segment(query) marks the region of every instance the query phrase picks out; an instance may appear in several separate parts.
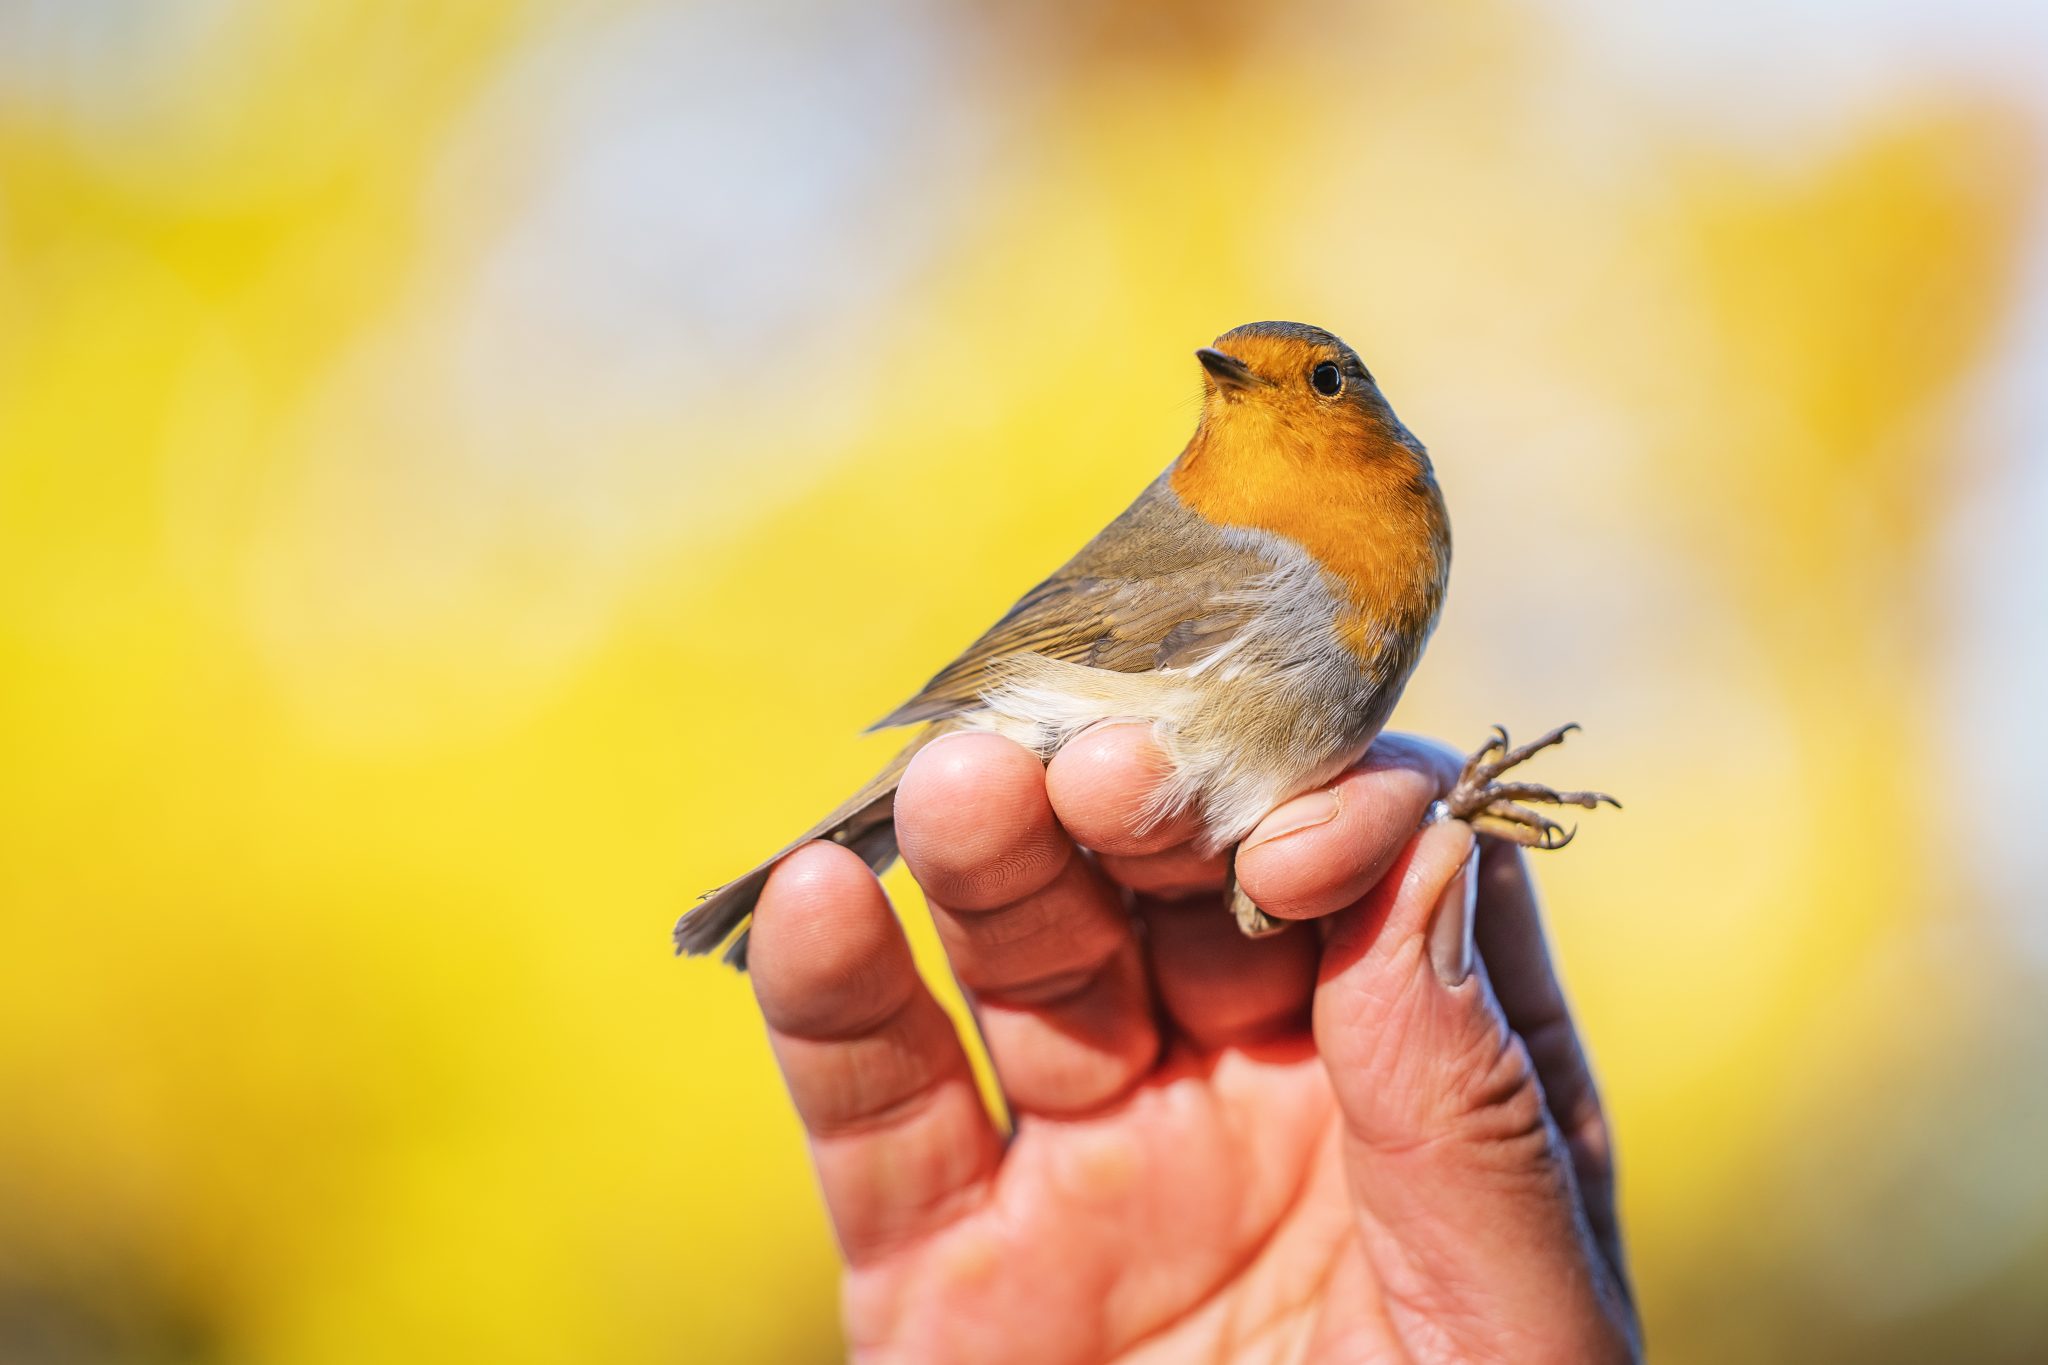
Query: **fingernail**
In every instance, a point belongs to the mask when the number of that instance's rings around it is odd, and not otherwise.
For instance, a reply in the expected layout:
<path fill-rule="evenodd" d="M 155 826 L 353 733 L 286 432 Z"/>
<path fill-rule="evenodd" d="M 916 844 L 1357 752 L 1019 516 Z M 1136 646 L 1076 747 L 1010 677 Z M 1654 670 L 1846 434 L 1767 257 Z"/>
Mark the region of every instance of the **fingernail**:
<path fill-rule="evenodd" d="M 1328 823 L 1340 812 L 1340 801 L 1334 790 L 1324 789 L 1295 798 L 1270 813 L 1242 843 L 1241 851 L 1308 828 Z"/>
<path fill-rule="evenodd" d="M 1454 988 L 1463 984 L 1471 975 L 1474 958 L 1473 920 L 1476 901 L 1476 873 L 1477 845 L 1441 894 L 1429 931 L 1429 952 L 1435 973 L 1445 986 Z"/>

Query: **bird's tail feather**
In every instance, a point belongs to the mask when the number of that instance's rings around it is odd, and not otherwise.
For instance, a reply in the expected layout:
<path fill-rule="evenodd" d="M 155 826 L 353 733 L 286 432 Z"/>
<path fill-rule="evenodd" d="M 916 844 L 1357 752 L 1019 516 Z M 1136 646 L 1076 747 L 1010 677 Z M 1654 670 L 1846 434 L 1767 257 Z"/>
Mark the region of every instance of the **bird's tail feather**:
<path fill-rule="evenodd" d="M 925 729 L 866 785 L 812 829 L 748 873 L 708 893 L 678 920 L 673 934 L 677 953 L 698 956 L 713 951 L 739 928 L 723 956 L 728 964 L 744 972 L 750 929 L 746 925 L 772 870 L 784 857 L 808 843 L 825 838 L 853 849 L 879 875 L 893 863 L 898 854 L 894 823 L 894 798 L 897 787 L 913 756 L 934 739 L 958 726 L 942 721 Z"/>

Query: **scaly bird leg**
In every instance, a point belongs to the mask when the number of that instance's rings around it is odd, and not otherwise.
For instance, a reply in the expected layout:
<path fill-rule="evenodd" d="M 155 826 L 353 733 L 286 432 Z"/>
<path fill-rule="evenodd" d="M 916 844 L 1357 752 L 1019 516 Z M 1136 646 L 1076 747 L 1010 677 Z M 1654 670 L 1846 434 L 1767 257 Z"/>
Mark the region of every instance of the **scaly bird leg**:
<path fill-rule="evenodd" d="M 1263 938 L 1279 932 L 1286 927 L 1286 922 L 1273 918 L 1260 909 L 1241 888 L 1233 870 L 1228 881 L 1227 900 L 1241 932 L 1248 938 Z M 1233 849 L 1233 867 L 1236 853 Z"/>
<path fill-rule="evenodd" d="M 1559 744 L 1578 725 L 1569 724 L 1553 729 L 1529 744 L 1514 748 L 1505 728 L 1495 725 L 1493 736 L 1470 756 L 1454 789 L 1431 814 L 1465 820 L 1478 830 L 1527 847 L 1554 849 L 1567 845 L 1576 833 L 1522 802 L 1594 808 L 1604 803 L 1620 809 L 1620 803 L 1604 793 L 1585 791 L 1559 791 L 1533 783 L 1494 780 L 1545 749 Z"/>
<path fill-rule="evenodd" d="M 1603 793 L 1588 791 L 1560 791 L 1535 783 L 1494 780 L 1546 749 L 1559 744 L 1578 725 L 1570 724 L 1553 729 L 1529 744 L 1514 747 L 1505 728 L 1495 725 L 1493 736 L 1469 757 L 1454 790 L 1432 807 L 1431 818 L 1463 818 L 1477 830 L 1523 846 L 1550 849 L 1563 848 L 1575 836 L 1575 827 L 1568 828 L 1523 802 L 1593 808 L 1605 803 L 1620 809 L 1620 802 Z M 1226 896 L 1240 930 L 1249 938 L 1265 937 L 1286 928 L 1286 923 L 1264 913 L 1242 889 L 1232 874 Z"/>

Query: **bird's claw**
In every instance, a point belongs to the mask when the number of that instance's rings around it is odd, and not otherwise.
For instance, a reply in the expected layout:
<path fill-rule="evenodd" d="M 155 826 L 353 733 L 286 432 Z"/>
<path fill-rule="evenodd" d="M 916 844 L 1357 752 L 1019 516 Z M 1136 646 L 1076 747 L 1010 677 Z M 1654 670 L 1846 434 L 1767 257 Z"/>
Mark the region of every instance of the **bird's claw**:
<path fill-rule="evenodd" d="M 1249 939 L 1263 938 L 1278 933 L 1287 927 L 1287 922 L 1269 916 L 1253 902 L 1238 883 L 1233 875 L 1230 881 L 1228 899 L 1234 917 L 1242 934 Z"/>
<path fill-rule="evenodd" d="M 1576 826 L 1568 828 L 1522 802 L 1594 808 L 1604 803 L 1620 808 L 1620 802 L 1604 793 L 1592 791 L 1559 791 L 1536 783 L 1495 781 L 1498 777 L 1562 740 L 1579 726 L 1566 723 L 1525 745 L 1515 748 L 1505 728 L 1495 724 L 1491 737 L 1470 755 L 1453 791 L 1440 803 L 1442 815 L 1467 821 L 1477 830 L 1526 847 L 1553 850 L 1565 847 L 1576 836 Z"/>

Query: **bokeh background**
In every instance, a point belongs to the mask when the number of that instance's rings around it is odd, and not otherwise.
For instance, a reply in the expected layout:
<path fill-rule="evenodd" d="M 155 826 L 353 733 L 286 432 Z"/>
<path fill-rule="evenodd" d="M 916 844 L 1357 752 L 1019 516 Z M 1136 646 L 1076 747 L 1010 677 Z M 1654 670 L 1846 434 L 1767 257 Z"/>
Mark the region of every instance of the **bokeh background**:
<path fill-rule="evenodd" d="M 1195 417 L 1195 345 L 1256 317 L 1319 321 L 1355 342 L 1436 458 L 1460 538 L 1448 614 L 1398 723 L 1469 743 L 1491 722 L 1588 727 L 1544 772 L 1626 796 L 1545 869 L 1556 937 L 1617 1118 L 1639 1289 L 1654 1349 L 1666 1362 L 2040 1360 L 2048 1350 L 2048 858 L 2040 768 L 2048 753 L 2048 9 L 2014 0 L 1193 4 L 363 4 L 0 0 L 0 1358 L 14 1362 L 794 1361 L 837 1353 L 832 1248 L 741 979 L 666 955 L 675 912 L 812 820 L 891 751 L 859 731 L 1102 522 L 1179 449 Z"/>

